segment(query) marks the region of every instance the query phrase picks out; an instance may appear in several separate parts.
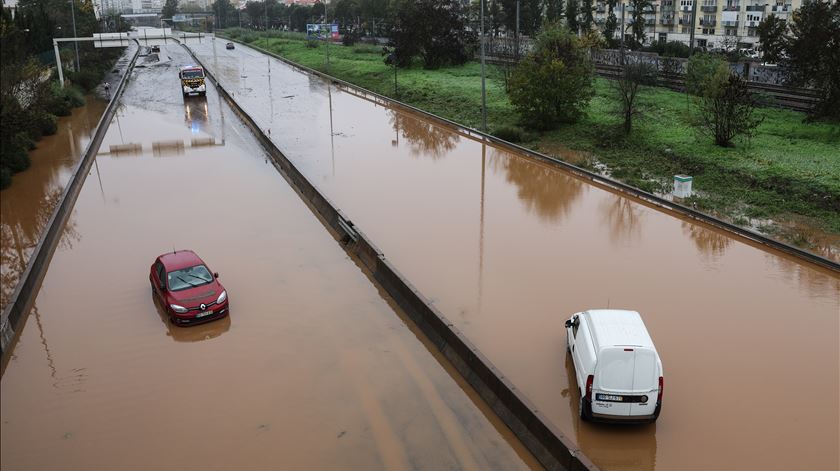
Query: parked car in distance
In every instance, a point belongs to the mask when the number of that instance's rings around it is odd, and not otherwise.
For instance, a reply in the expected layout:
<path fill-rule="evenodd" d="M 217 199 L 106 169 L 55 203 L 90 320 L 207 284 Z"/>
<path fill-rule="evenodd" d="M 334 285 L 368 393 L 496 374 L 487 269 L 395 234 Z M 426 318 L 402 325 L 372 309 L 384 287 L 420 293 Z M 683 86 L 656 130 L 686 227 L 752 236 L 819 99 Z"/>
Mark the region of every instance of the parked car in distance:
<path fill-rule="evenodd" d="M 235 49 L 234 48 L 234 43 L 230 42 L 226 43 L 226 49 L 231 50 Z"/>
<path fill-rule="evenodd" d="M 223 317 L 229 314 L 229 302 L 226 291 L 218 279 L 218 273 L 213 273 L 201 259 L 192 250 L 181 250 L 160 255 L 151 266 L 149 278 L 154 293 L 164 307 L 171 322 L 176 325 L 198 324 Z"/>
<path fill-rule="evenodd" d="M 660 414 L 663 396 L 664 378 L 661 360 L 641 317 L 638 312 L 625 310 L 601 309 L 575 313 L 565 323 L 567 334 L 567 347 L 572 357 L 578 387 L 580 391 L 580 417 L 586 421 L 642 422 L 655 422 Z"/>
<path fill-rule="evenodd" d="M 158 45 L 155 45 L 151 46 L 151 52 L 155 53 L 159 53 L 160 51 L 160 46 Z"/>

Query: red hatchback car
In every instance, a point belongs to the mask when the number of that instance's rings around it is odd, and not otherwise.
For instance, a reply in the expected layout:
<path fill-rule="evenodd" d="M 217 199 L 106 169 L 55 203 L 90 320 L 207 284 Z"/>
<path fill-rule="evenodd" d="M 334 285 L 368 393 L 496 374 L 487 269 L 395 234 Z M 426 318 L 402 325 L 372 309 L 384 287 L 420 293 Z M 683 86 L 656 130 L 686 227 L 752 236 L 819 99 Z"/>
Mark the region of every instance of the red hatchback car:
<path fill-rule="evenodd" d="M 151 266 L 149 278 L 154 292 L 164 307 L 171 322 L 177 325 L 197 324 L 227 316 L 229 309 L 229 303 L 225 289 L 217 279 L 219 273 L 212 273 L 204 262 L 191 250 L 182 250 L 160 255 Z"/>

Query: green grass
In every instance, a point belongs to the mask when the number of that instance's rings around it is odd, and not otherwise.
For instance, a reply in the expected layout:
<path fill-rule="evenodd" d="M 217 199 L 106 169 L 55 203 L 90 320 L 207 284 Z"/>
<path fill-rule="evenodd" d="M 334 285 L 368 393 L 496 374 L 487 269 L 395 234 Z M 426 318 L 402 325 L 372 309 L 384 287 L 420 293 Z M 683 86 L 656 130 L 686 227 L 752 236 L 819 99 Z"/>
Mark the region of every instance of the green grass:
<path fill-rule="evenodd" d="M 598 160 L 608 166 L 613 177 L 648 191 L 668 191 L 674 173 L 684 173 L 694 176 L 694 188 L 700 194 L 692 199 L 700 208 L 741 223 L 745 218 L 806 219 L 811 225 L 833 233 L 840 232 L 840 125 L 833 123 L 804 123 L 804 113 L 764 107 L 757 111 L 764 119 L 751 141 L 737 141 L 734 149 L 715 146 L 712 138 L 698 132 L 692 123 L 697 117 L 696 107 L 681 93 L 662 88 L 647 88 L 640 97 L 643 115 L 634 121 L 633 131 L 626 137 L 621 130 L 621 118 L 616 111 L 618 103 L 608 80 L 597 78 L 596 92 L 583 120 L 543 134 L 527 133 L 526 146 L 548 154 L 559 147 L 592 152 Z M 308 48 L 303 35 L 285 33 L 266 38 L 252 32 L 228 31 L 229 35 L 273 52 L 295 62 L 329 74 L 381 94 L 394 97 L 393 69 L 383 63 L 380 47 L 358 44 L 353 46 L 331 45 L 329 71 L 325 62 L 326 44 Z M 465 65 L 429 71 L 418 66 L 398 70 L 398 100 L 477 129 L 481 122 L 481 84 L 479 63 L 471 62 Z M 502 68 L 489 66 L 487 84 L 488 128 L 492 130 L 519 126 L 519 116 L 506 97 Z"/>

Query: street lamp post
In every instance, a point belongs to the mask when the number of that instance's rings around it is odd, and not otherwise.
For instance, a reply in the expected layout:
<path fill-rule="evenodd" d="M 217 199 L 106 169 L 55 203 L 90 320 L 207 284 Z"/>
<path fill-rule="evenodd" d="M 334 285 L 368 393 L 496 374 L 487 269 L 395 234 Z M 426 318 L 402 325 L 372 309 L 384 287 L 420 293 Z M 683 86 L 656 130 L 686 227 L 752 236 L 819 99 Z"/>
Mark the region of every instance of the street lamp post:
<path fill-rule="evenodd" d="M 481 23 L 480 27 L 481 41 L 481 72 L 482 94 L 482 129 L 485 133 L 487 130 L 486 95 L 485 70 L 485 46 L 484 23 L 485 0 L 480 0 L 480 6 L 481 10 L 480 19 Z"/>
<path fill-rule="evenodd" d="M 76 0 L 70 0 L 71 6 L 71 10 L 73 30 L 73 38 L 77 37 L 75 17 L 75 9 L 74 5 Z M 79 61 L 78 44 L 75 40 L 74 42 L 75 52 L 75 61 L 76 71 L 78 72 L 80 69 Z"/>

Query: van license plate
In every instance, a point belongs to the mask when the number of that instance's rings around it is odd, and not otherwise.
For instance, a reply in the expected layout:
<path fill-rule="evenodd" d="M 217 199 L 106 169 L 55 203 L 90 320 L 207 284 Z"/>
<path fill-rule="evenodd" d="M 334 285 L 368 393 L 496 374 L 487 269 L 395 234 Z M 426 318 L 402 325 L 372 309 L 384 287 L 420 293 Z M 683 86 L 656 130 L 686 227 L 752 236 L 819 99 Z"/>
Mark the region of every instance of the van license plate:
<path fill-rule="evenodd" d="M 596 400 L 602 401 L 617 402 L 624 402 L 624 397 L 622 396 L 616 395 L 600 394 L 596 394 Z"/>

